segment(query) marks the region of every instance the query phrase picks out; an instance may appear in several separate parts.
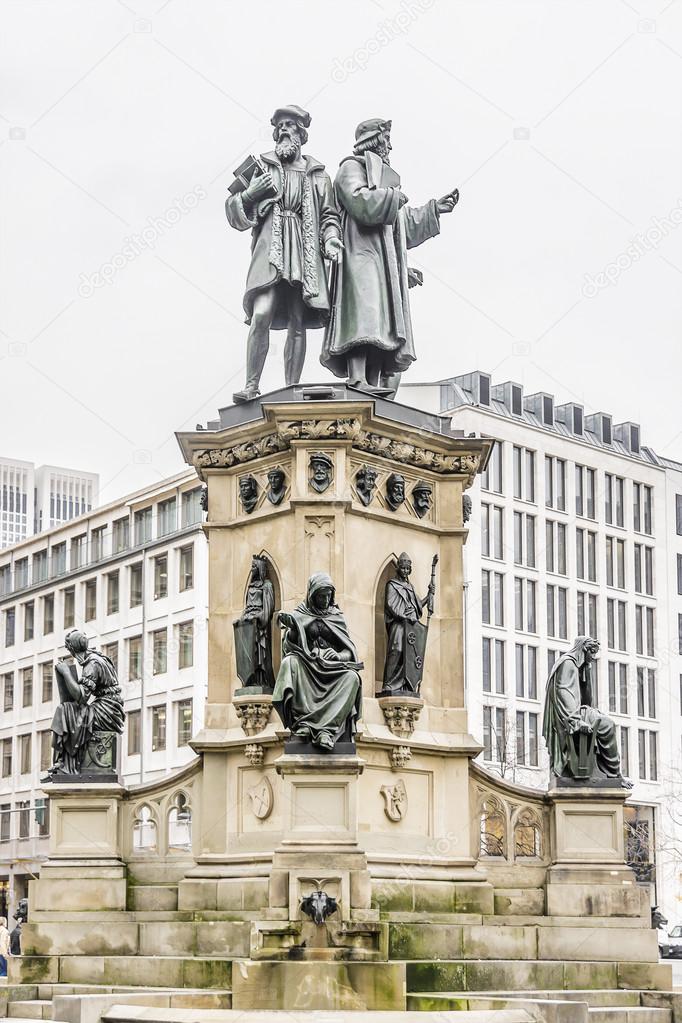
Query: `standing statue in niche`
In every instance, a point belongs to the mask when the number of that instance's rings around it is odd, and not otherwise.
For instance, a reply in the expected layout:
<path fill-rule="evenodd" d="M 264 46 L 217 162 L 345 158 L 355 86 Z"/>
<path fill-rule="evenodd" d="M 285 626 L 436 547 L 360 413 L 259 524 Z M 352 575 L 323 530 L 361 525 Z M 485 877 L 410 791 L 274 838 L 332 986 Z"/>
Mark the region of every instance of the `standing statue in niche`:
<path fill-rule="evenodd" d="M 124 721 L 123 701 L 115 667 L 110 658 L 97 650 L 89 647 L 85 632 L 73 628 L 65 635 L 65 645 L 68 652 L 83 669 L 79 680 L 76 666 L 68 664 L 62 657 L 54 664 L 60 702 L 54 713 L 51 729 L 52 733 L 53 763 L 48 773 L 50 780 L 64 776 L 72 780 L 95 776 L 103 778 L 117 774 L 115 735 L 123 733 Z"/>
<path fill-rule="evenodd" d="M 272 650 L 271 629 L 274 610 L 274 590 L 272 582 L 267 578 L 267 560 L 262 556 L 253 556 L 251 571 L 244 610 L 240 618 L 234 621 L 235 653 L 237 674 L 243 685 L 253 691 L 253 687 L 258 687 L 258 691 L 272 692 L 274 686 L 274 676 L 272 660 Z"/>
<path fill-rule="evenodd" d="M 324 171 L 324 165 L 311 156 L 302 156 L 301 151 L 307 141 L 311 115 L 295 104 L 277 108 L 271 120 L 276 150 L 248 160 L 238 169 L 226 203 L 226 215 L 231 226 L 241 231 L 252 230 L 251 260 L 243 303 L 248 325 L 246 381 L 244 389 L 233 394 L 234 402 L 246 402 L 258 396 L 261 376 L 268 352 L 270 330 L 288 330 L 284 353 L 285 381 L 287 385 L 299 383 L 306 355 L 306 329 L 323 327 L 328 320 L 330 304 L 324 260 L 340 260 L 342 249 L 340 222 L 329 177 Z"/>
<path fill-rule="evenodd" d="M 381 696 L 404 694 L 419 696 L 423 672 L 429 622 L 434 610 L 435 584 L 435 572 L 438 559 L 436 554 L 433 559 L 430 583 L 425 598 L 419 598 L 410 580 L 412 565 L 411 559 L 405 552 L 398 557 L 395 577 L 387 582 L 385 593 L 384 616 L 387 633 L 387 645 Z M 425 606 L 427 610 L 427 623 L 422 623 L 421 618 Z"/>
<path fill-rule="evenodd" d="M 322 348 L 321 363 L 337 376 L 347 378 L 348 385 L 394 397 L 402 374 L 416 358 L 411 327 L 408 288 L 423 283 L 422 273 L 407 266 L 407 251 L 440 233 L 440 216 L 453 210 L 460 196 L 456 189 L 437 200 L 433 199 L 421 207 L 411 208 L 402 190 L 400 177 L 390 165 L 392 121 L 373 118 L 358 124 L 353 153 L 342 161 L 334 184 L 343 230 L 344 260 L 335 267 L 332 283 L 332 312 Z"/>
<path fill-rule="evenodd" d="M 335 587 L 327 573 L 317 572 L 310 577 L 305 601 L 291 612 L 279 612 L 278 621 L 283 630 L 282 652 L 283 656 L 273 695 L 273 704 L 284 724 L 303 745 L 309 743 L 325 752 L 331 752 L 339 741 L 352 743 L 361 709 L 361 682 L 359 673 L 363 665 L 358 659 L 356 649 L 350 637 L 343 614 L 335 602 Z"/>
<path fill-rule="evenodd" d="M 569 650 L 560 656 L 552 667 L 547 683 L 543 723 L 543 734 L 549 753 L 551 774 L 556 778 L 598 786 L 605 779 L 614 779 L 624 787 L 632 787 L 622 775 L 615 723 L 594 705 L 591 666 L 599 651 L 599 642 L 590 637 L 579 636 Z"/>

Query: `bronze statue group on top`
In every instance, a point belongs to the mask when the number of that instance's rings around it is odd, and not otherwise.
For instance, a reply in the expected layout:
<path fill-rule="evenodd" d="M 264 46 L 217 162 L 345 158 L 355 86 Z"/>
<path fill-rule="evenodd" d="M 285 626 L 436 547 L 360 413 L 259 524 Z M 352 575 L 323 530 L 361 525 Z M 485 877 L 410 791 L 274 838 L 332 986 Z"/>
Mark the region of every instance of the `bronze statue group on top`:
<path fill-rule="evenodd" d="M 392 121 L 372 117 L 356 127 L 353 153 L 342 160 L 333 186 L 321 161 L 302 153 L 312 115 L 294 104 L 277 108 L 272 118 L 275 151 L 248 158 L 237 168 L 226 204 L 228 224 L 240 231 L 252 230 L 251 257 L 243 303 L 248 329 L 245 387 L 233 395 L 235 403 L 257 399 L 272 329 L 288 331 L 284 354 L 285 384 L 299 383 L 305 359 L 307 329 L 325 327 L 321 363 L 352 386 L 387 397 L 394 397 L 403 371 L 415 360 L 408 289 L 424 282 L 421 272 L 407 266 L 407 251 L 440 233 L 440 215 L 452 212 L 460 196 L 456 189 L 419 207 L 410 207 L 398 174 L 390 164 Z"/>

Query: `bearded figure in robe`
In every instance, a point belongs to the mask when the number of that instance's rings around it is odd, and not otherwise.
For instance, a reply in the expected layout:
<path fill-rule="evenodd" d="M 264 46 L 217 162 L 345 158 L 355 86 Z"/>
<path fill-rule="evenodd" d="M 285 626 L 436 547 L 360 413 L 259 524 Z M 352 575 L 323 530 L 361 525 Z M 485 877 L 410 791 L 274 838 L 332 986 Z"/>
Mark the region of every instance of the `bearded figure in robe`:
<path fill-rule="evenodd" d="M 283 656 L 273 695 L 273 704 L 285 726 L 300 740 L 311 743 L 325 752 L 331 752 L 338 741 L 352 741 L 361 709 L 361 682 L 359 672 L 362 667 L 342 613 L 336 604 L 334 583 L 326 573 L 318 572 L 309 577 L 306 600 L 291 612 L 279 612 L 278 621 L 283 630 L 282 650 Z"/>
<path fill-rule="evenodd" d="M 342 161 L 334 185 L 343 233 L 344 260 L 334 267 L 332 279 L 332 313 L 325 335 L 321 357 L 322 364 L 337 376 L 346 378 L 349 385 L 391 397 L 395 396 L 401 374 L 416 359 L 412 333 L 408 288 L 423 283 L 422 273 L 407 266 L 407 251 L 440 233 L 440 216 L 453 210 L 460 196 L 456 189 L 439 199 L 433 199 L 420 207 L 410 207 L 401 187 L 400 177 L 389 164 L 391 121 L 374 118 L 357 125 L 353 154 Z"/>
<path fill-rule="evenodd" d="M 239 231 L 252 231 L 251 259 L 243 302 L 247 322 L 250 326 L 247 343 L 246 380 L 244 388 L 233 395 L 234 402 L 245 402 L 258 397 L 260 380 L 268 352 L 270 330 L 287 330 L 284 354 L 285 381 L 287 385 L 299 383 L 305 359 L 307 328 L 321 328 L 328 320 L 330 307 L 325 260 L 334 261 L 340 258 L 342 249 L 339 215 L 334 200 L 331 182 L 321 161 L 300 152 L 307 141 L 311 115 L 295 104 L 276 109 L 271 120 L 276 150 L 260 155 L 260 172 L 254 174 L 246 188 L 229 196 L 226 202 L 226 214 L 229 224 Z"/>
<path fill-rule="evenodd" d="M 543 722 L 543 734 L 549 753 L 551 773 L 557 778 L 571 778 L 594 784 L 601 778 L 619 779 L 624 787 L 632 786 L 622 775 L 615 723 L 596 707 L 593 695 L 591 666 L 599 651 L 599 642 L 590 637 L 579 636 L 572 647 L 558 658 L 552 667 L 547 683 Z M 584 765 L 580 765 L 577 741 L 582 736 L 588 737 L 590 750 Z"/>

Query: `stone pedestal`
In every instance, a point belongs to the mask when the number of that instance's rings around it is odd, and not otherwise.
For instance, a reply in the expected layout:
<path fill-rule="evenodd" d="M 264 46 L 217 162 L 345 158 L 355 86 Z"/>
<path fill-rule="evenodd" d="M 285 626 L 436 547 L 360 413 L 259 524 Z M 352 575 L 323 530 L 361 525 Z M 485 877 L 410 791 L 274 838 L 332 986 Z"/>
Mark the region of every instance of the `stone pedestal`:
<path fill-rule="evenodd" d="M 548 794 L 552 805 L 551 823 L 553 856 L 546 883 L 547 913 L 551 915 L 583 917 L 642 916 L 643 900 L 633 872 L 625 863 L 623 805 L 630 792 L 621 788 L 551 788 Z"/>

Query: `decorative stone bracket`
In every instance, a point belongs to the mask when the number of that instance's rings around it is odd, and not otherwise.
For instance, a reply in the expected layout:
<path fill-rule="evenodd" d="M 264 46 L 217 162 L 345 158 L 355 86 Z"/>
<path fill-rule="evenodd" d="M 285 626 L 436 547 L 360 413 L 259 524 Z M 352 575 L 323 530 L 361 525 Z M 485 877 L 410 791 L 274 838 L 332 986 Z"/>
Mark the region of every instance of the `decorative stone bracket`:
<path fill-rule="evenodd" d="M 253 736 L 263 731 L 269 722 L 272 705 L 272 696 L 260 693 L 252 695 L 235 695 L 232 700 L 243 730 L 247 736 Z"/>
<path fill-rule="evenodd" d="M 400 738 L 409 739 L 414 732 L 415 726 L 425 702 L 418 697 L 395 695 L 397 696 L 380 696 L 377 701 L 382 710 L 386 724 L 392 733 Z"/>

